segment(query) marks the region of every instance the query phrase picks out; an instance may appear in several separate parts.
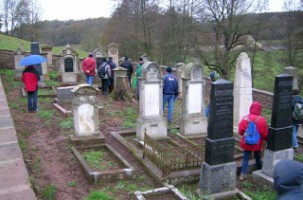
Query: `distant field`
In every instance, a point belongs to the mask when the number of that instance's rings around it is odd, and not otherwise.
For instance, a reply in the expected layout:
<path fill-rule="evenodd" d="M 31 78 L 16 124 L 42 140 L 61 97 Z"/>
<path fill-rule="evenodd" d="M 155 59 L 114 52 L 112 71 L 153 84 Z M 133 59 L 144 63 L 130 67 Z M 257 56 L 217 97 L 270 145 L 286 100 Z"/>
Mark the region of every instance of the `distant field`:
<path fill-rule="evenodd" d="M 31 42 L 24 40 L 1 34 L 0 35 L 0 49 L 3 50 L 10 50 L 15 51 L 19 48 L 21 47 L 23 50 L 29 52 L 30 50 L 30 46 Z M 87 52 L 79 49 L 79 45 L 70 45 L 72 49 L 73 49 L 79 54 L 79 58 L 83 58 L 87 57 Z M 66 47 L 64 46 L 60 46 L 58 47 L 53 47 L 53 54 L 60 54 L 60 52 Z M 40 44 L 40 47 L 44 45 L 46 44 Z"/>

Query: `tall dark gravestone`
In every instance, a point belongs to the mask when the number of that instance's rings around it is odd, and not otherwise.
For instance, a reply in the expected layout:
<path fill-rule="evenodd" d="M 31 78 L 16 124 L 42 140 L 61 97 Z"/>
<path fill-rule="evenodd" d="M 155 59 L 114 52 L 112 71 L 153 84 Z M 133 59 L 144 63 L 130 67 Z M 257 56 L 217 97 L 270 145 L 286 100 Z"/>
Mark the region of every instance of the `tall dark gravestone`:
<path fill-rule="evenodd" d="M 292 93 L 293 77 L 289 75 L 285 74 L 281 74 L 275 78 L 275 84 L 273 104 L 272 111 L 271 124 L 269 128 L 268 139 L 267 144 L 267 148 L 264 152 L 263 165 L 261 170 L 254 171 L 252 176 L 256 183 L 263 185 L 269 186 L 273 186 L 274 183 L 273 178 L 273 172 L 275 164 L 281 160 L 286 159 L 293 160 L 294 153 L 292 148 Z"/>
<path fill-rule="evenodd" d="M 292 144 L 292 91 L 293 79 L 291 75 L 283 74 L 276 77 L 275 82 L 274 97 L 272 110 L 271 125 L 269 129 L 269 135 L 268 139 L 267 148 L 273 151 L 277 151 L 285 149 L 291 148 Z"/>
<path fill-rule="evenodd" d="M 211 84 L 210 107 L 210 111 L 207 131 L 208 135 L 206 141 L 205 160 L 202 164 L 201 168 L 199 188 L 203 192 L 211 194 L 235 190 L 236 184 L 236 164 L 234 161 L 234 150 L 235 140 L 233 137 L 233 84 L 229 81 L 221 79 Z"/>
<path fill-rule="evenodd" d="M 32 42 L 31 45 L 31 54 L 34 55 L 40 55 L 40 48 L 39 43 L 35 42 Z M 38 65 L 35 65 L 36 70 L 39 72 L 40 77 L 43 76 L 42 69 L 42 68 L 41 64 L 36 64 Z"/>

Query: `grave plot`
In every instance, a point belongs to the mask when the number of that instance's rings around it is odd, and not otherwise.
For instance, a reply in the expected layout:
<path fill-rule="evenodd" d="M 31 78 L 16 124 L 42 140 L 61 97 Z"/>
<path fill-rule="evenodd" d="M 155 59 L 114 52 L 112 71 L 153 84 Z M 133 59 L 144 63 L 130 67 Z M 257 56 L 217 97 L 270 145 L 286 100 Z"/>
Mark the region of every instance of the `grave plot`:
<path fill-rule="evenodd" d="M 172 185 L 168 185 L 165 187 L 159 188 L 142 192 L 140 191 L 136 191 L 134 194 L 136 199 L 139 200 L 150 200 L 154 199 L 169 200 L 187 200 L 187 198 L 180 193 L 179 190 Z"/>
<path fill-rule="evenodd" d="M 42 86 L 44 87 L 39 87 L 38 92 L 38 97 L 46 98 L 53 97 L 53 98 L 57 95 L 56 90 L 53 86 Z M 23 97 L 26 97 L 27 95 L 27 93 L 24 88 L 21 88 L 21 92 Z"/>
<path fill-rule="evenodd" d="M 102 145 L 90 147 L 72 147 L 72 150 L 87 177 L 89 182 L 92 183 L 109 182 L 126 179 L 131 176 L 134 169 L 120 154 L 109 145 L 105 144 L 106 145 Z"/>

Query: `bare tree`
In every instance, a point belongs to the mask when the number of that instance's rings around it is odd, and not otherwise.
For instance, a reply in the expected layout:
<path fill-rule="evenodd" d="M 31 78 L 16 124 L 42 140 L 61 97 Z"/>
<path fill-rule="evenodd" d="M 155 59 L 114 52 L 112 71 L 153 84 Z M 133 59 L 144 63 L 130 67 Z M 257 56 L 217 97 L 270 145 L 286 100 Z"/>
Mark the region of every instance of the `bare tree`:
<path fill-rule="evenodd" d="M 266 7 L 268 1 L 254 0 L 204 0 L 201 6 L 202 15 L 199 15 L 199 20 L 202 25 L 201 30 L 201 38 L 194 38 L 193 45 L 199 56 L 210 69 L 215 70 L 221 74 L 224 78 L 228 78 L 231 72 L 234 68 L 234 64 L 239 52 L 236 51 L 236 47 L 242 44 L 241 40 L 242 40 L 244 36 L 253 34 L 256 30 L 254 25 L 250 23 L 249 14 L 258 11 L 260 11 Z"/>

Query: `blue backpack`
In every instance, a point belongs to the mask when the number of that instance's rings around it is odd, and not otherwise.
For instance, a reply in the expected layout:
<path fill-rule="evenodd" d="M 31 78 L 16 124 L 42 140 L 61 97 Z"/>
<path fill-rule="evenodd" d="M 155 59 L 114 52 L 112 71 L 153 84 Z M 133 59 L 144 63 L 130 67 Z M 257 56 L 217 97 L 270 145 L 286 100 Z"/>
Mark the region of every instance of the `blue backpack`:
<path fill-rule="evenodd" d="M 258 143 L 260 139 L 260 135 L 257 129 L 257 127 L 256 123 L 259 119 L 260 117 L 259 115 L 255 121 L 251 121 L 248 117 L 244 118 L 248 121 L 248 125 L 245 131 L 244 138 L 245 143 L 249 145 L 253 145 L 258 144 Z"/>

